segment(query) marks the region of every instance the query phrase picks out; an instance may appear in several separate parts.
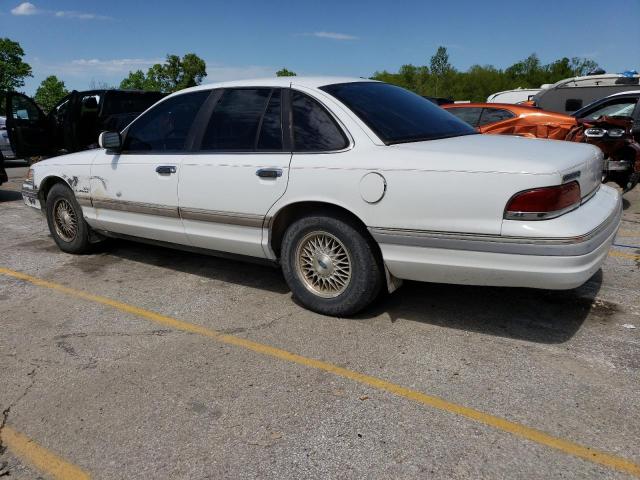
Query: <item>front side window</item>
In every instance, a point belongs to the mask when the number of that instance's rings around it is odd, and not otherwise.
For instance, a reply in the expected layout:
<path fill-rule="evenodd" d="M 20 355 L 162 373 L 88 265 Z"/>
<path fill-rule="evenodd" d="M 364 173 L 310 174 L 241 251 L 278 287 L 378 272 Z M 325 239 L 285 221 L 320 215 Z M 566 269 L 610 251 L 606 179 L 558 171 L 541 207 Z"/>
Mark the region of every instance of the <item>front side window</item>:
<path fill-rule="evenodd" d="M 42 119 L 40 112 L 33 102 L 27 98 L 20 95 L 13 95 L 11 102 L 11 110 L 12 118 L 16 120 L 22 120 L 32 122 L 36 122 Z"/>
<path fill-rule="evenodd" d="M 197 114 L 211 92 L 205 90 L 174 96 L 160 103 L 135 121 L 127 131 L 123 150 L 127 152 L 151 152 L 180 151 L 185 150 L 187 137 Z"/>
<path fill-rule="evenodd" d="M 214 109 L 202 139 L 201 150 L 237 151 L 280 150 L 282 146 L 281 113 L 280 91 L 267 88 L 248 88 L 244 89 L 226 89 Z"/>
<path fill-rule="evenodd" d="M 348 141 L 345 135 L 326 109 L 315 100 L 307 95 L 293 90 L 291 103 L 293 122 L 293 129 L 294 151 L 305 152 L 317 152 L 342 150 L 348 146 Z"/>
<path fill-rule="evenodd" d="M 459 119 L 472 126 L 477 127 L 480 123 L 480 117 L 482 112 L 482 108 L 470 107 L 460 107 L 454 108 L 446 109 L 447 111 Z"/>
<path fill-rule="evenodd" d="M 344 104 L 375 132 L 381 140 L 388 144 L 423 141 L 478 133 L 472 127 L 421 96 L 399 87 L 379 82 L 353 82 L 348 83 L 328 85 L 320 88 Z"/>
<path fill-rule="evenodd" d="M 480 117 L 479 126 L 483 126 L 489 124 L 506 120 L 515 117 L 513 113 L 509 111 L 504 109 L 488 108 L 484 108 Z"/>
<path fill-rule="evenodd" d="M 594 110 L 581 117 L 586 120 L 598 120 L 601 116 L 622 117 L 631 117 L 638 101 L 638 99 L 619 99 L 607 103 L 598 107 Z"/>

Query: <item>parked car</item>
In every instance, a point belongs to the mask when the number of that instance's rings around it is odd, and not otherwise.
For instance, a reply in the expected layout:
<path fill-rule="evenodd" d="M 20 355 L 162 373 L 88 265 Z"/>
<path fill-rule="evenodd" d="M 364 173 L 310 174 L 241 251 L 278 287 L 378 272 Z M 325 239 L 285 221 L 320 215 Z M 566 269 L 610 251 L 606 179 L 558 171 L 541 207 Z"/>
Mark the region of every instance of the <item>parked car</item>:
<path fill-rule="evenodd" d="M 97 147 L 97 138 L 99 133 L 106 130 L 121 130 L 137 116 L 164 96 L 161 92 L 150 92 L 119 90 L 91 90 L 79 92 L 74 91 L 62 99 L 48 114 L 44 113 L 32 99 L 22 94 L 11 92 L 6 95 L 7 131 L 12 148 L 18 158 L 45 157 L 84 150 Z"/>
<path fill-rule="evenodd" d="M 477 129 L 481 133 L 487 133 L 517 135 L 535 138 L 564 139 L 569 131 L 577 123 L 573 117 L 552 112 L 547 112 L 535 107 L 504 103 L 465 103 L 461 104 L 446 104 L 441 107 Z"/>
<path fill-rule="evenodd" d="M 604 153 L 606 161 L 605 176 L 604 181 L 612 181 L 616 183 L 626 192 L 634 188 L 640 181 L 640 90 L 636 90 L 612 95 L 591 104 L 575 113 L 577 124 L 568 134 L 566 140 L 570 141 L 591 143 L 599 147 Z"/>
<path fill-rule="evenodd" d="M 164 98 L 121 132 L 102 132 L 99 142 L 102 148 L 50 159 L 35 164 L 23 186 L 24 203 L 45 213 L 53 239 L 63 251 L 81 254 L 106 237 L 122 237 L 192 250 L 246 256 L 279 264 L 295 298 L 309 309 L 328 315 L 352 315 L 367 306 L 384 287 L 393 292 L 402 279 L 460 284 L 563 289 L 578 287 L 593 275 L 604 261 L 621 220 L 621 198 L 617 190 L 601 184 L 603 153 L 592 145 L 482 134 L 421 96 L 385 83 L 347 78 L 294 78 L 220 83 L 187 89 Z"/>
<path fill-rule="evenodd" d="M 626 192 L 635 187 L 640 179 L 640 89 L 614 94 L 592 103 L 570 116 L 541 110 L 537 108 L 506 104 L 458 104 L 444 105 L 443 108 L 475 127 L 482 133 L 505 134 L 591 143 L 599 147 L 604 153 L 606 160 L 604 166 L 603 181 L 614 181 Z"/>

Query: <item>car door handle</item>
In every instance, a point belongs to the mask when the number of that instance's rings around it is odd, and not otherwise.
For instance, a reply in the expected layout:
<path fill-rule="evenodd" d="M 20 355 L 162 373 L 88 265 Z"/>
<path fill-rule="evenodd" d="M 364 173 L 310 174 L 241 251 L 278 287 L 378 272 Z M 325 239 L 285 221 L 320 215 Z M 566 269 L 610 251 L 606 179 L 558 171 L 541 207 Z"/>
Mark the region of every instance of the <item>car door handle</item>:
<path fill-rule="evenodd" d="M 155 169 L 158 174 L 165 175 L 173 174 L 177 171 L 175 166 L 159 166 Z"/>
<path fill-rule="evenodd" d="M 263 168 L 265 169 L 260 169 L 256 171 L 256 175 L 261 178 L 276 178 L 281 177 L 283 172 L 282 169 L 276 168 Z"/>

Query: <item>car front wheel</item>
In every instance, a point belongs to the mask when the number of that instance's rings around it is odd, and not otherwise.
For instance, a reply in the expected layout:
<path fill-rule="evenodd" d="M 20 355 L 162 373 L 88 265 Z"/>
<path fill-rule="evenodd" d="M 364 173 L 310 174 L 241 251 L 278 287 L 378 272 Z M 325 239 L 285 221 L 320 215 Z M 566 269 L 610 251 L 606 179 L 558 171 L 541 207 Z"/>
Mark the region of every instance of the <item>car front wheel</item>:
<path fill-rule="evenodd" d="M 85 221 L 83 215 L 82 210 L 73 193 L 67 186 L 59 183 L 53 186 L 48 193 L 46 203 L 46 215 L 49 228 L 54 240 L 60 249 L 68 253 L 74 253 L 79 254 L 89 252 L 91 245 L 89 238 L 90 228 Z"/>
<path fill-rule="evenodd" d="M 306 307 L 321 314 L 336 316 L 344 316 L 353 315 L 367 306 L 376 298 L 383 284 L 382 269 L 374 243 L 366 234 L 346 219 L 318 215 L 305 217 L 291 224 L 284 235 L 282 246 L 282 265 L 284 276 L 295 298 Z"/>

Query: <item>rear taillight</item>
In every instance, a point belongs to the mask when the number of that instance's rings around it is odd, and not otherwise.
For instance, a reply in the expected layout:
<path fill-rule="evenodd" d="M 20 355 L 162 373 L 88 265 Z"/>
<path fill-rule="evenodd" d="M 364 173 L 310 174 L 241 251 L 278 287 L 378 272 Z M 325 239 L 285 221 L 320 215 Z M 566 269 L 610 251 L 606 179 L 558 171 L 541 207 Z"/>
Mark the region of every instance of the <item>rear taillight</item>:
<path fill-rule="evenodd" d="M 557 217 L 565 213 L 578 207 L 581 201 L 581 195 L 579 183 L 576 180 L 559 186 L 536 188 L 520 192 L 513 196 L 508 203 L 505 210 L 504 218 L 512 220 L 543 220 Z"/>

